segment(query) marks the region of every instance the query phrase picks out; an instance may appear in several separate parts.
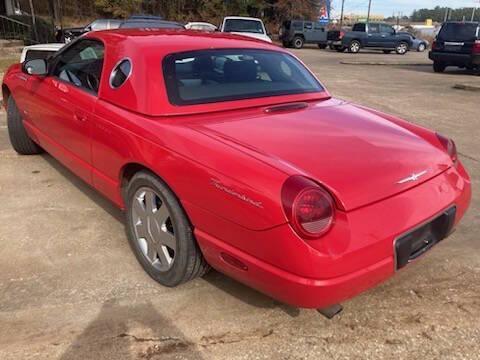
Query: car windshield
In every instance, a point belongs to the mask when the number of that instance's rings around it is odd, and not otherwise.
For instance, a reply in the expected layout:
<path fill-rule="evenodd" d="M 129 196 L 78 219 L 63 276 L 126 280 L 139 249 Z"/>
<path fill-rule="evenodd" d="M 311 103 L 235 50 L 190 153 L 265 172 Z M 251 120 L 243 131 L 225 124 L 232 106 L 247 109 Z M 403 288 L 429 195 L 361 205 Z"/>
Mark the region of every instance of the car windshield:
<path fill-rule="evenodd" d="M 445 23 L 438 35 L 438 40 L 445 41 L 475 41 L 479 35 L 478 32 L 478 24 L 472 23 Z"/>
<path fill-rule="evenodd" d="M 245 49 L 235 49 L 233 50 L 204 50 L 170 55 L 165 58 L 163 64 L 163 70 L 170 102 L 175 105 L 188 105 L 274 96 L 320 92 L 323 88 L 313 75 L 297 60 L 289 54 L 273 51 Z"/>
<path fill-rule="evenodd" d="M 224 32 L 245 32 L 263 34 L 264 32 L 263 27 L 261 22 L 256 20 L 236 19 L 228 19 L 225 21 Z"/>

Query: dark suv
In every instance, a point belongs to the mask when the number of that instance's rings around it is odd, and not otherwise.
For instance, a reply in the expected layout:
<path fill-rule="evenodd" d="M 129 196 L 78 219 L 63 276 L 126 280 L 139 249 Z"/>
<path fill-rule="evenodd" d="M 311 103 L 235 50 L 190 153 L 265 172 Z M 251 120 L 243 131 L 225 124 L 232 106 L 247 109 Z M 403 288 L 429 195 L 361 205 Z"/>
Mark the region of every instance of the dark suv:
<path fill-rule="evenodd" d="M 475 69 L 480 69 L 480 23 L 476 22 L 449 22 L 444 23 L 432 46 L 432 50 L 429 54 L 429 58 L 434 62 L 433 67 L 435 72 L 443 72 L 447 66 L 455 66 L 472 70 Z"/>
<path fill-rule="evenodd" d="M 347 49 L 351 53 L 358 53 L 362 48 L 366 48 L 380 50 L 387 54 L 395 50 L 397 54 L 404 55 L 408 52 L 412 45 L 412 40 L 410 35 L 402 35 L 401 33 L 397 33 L 391 25 L 384 23 L 370 23 L 358 23 L 354 25 L 352 31 L 346 32 L 342 39 L 342 46 Z"/>
<path fill-rule="evenodd" d="M 317 44 L 319 48 L 324 49 L 327 47 L 327 31 L 325 25 L 315 21 L 295 20 L 284 21 L 280 30 L 279 37 L 282 42 L 284 47 L 293 47 L 300 50 L 306 43 Z"/>

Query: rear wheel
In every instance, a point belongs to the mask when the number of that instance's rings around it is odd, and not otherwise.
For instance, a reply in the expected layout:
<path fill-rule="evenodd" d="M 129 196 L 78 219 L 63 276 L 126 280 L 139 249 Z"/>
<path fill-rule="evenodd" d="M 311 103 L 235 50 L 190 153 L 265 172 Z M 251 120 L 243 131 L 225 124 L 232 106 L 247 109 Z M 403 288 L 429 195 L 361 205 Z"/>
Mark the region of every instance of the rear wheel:
<path fill-rule="evenodd" d="M 397 54 L 401 55 L 405 55 L 408 51 L 408 44 L 405 42 L 401 42 L 396 46 L 395 50 Z"/>
<path fill-rule="evenodd" d="M 293 41 L 293 44 L 294 48 L 299 49 L 301 49 L 304 45 L 304 39 L 302 37 L 298 36 L 296 36 Z"/>
<path fill-rule="evenodd" d="M 420 43 L 417 49 L 418 52 L 424 52 L 426 49 L 426 45 L 425 43 L 421 43 L 421 45 Z"/>
<path fill-rule="evenodd" d="M 433 67 L 435 73 L 442 73 L 444 72 L 446 68 L 446 64 L 441 62 L 434 62 Z"/>
<path fill-rule="evenodd" d="M 25 155 L 32 155 L 42 153 L 43 151 L 36 143 L 31 140 L 25 129 L 21 115 L 12 96 L 9 96 L 7 104 L 7 120 L 8 132 L 11 144 L 14 149 L 18 154 Z"/>
<path fill-rule="evenodd" d="M 185 213 L 175 196 L 165 183 L 155 176 L 147 172 L 138 172 L 130 181 L 127 188 L 125 201 L 127 209 L 127 233 L 130 245 L 137 259 L 148 274 L 155 280 L 163 285 L 172 287 L 193 279 L 206 273 L 209 268 L 194 238 L 192 227 Z"/>
<path fill-rule="evenodd" d="M 355 40 L 354 40 L 350 42 L 348 49 L 350 53 L 354 53 L 355 54 L 359 52 L 361 48 L 361 43 L 359 41 Z"/>

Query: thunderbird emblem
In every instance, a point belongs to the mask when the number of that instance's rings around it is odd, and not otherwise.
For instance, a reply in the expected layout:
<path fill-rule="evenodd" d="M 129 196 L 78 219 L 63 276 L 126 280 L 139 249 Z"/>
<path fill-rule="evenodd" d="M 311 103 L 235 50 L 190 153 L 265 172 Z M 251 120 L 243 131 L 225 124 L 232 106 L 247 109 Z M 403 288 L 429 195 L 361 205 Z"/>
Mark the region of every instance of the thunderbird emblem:
<path fill-rule="evenodd" d="M 421 177 L 427 173 L 427 170 L 424 170 L 424 171 L 417 173 L 415 173 L 406 178 L 403 179 L 397 182 L 397 184 L 403 184 L 408 182 L 412 182 L 416 181 Z"/>

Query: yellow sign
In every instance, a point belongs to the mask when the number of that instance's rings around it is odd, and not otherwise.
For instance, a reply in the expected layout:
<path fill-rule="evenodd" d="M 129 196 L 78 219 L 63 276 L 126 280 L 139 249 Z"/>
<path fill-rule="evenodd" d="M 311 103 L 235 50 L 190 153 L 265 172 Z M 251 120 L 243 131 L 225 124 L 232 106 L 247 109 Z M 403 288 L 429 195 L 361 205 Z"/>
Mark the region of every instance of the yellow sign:
<path fill-rule="evenodd" d="M 425 24 L 427 26 L 433 26 L 433 20 L 431 19 L 426 19 Z"/>

